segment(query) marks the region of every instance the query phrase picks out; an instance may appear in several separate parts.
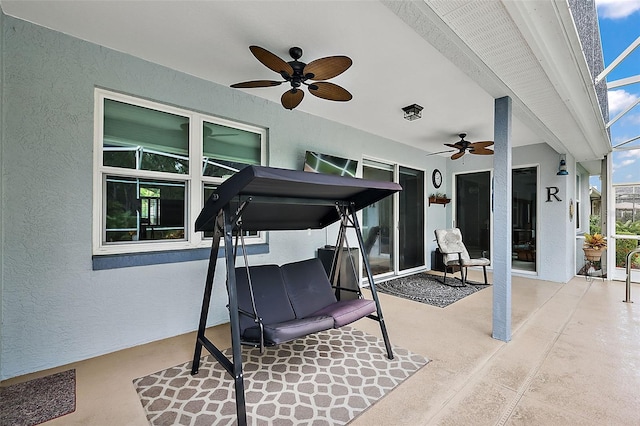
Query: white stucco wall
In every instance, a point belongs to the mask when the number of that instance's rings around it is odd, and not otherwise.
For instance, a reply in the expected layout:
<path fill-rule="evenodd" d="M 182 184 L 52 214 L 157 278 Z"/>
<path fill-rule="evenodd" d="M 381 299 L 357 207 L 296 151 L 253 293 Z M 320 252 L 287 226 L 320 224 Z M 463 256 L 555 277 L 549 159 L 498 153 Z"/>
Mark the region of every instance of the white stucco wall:
<path fill-rule="evenodd" d="M 0 379 L 9 378 L 191 331 L 197 328 L 207 261 L 198 261 L 97 271 L 92 271 L 92 180 L 94 87 L 100 87 L 269 128 L 268 157 L 270 166 L 300 169 L 305 150 L 310 149 L 362 160 L 364 154 L 425 171 L 427 191 L 431 191 L 430 172 L 436 165 L 447 175 L 440 157 L 427 157 L 417 149 L 300 112 L 284 110 L 281 106 L 240 91 L 217 85 L 6 16 L 2 17 L 2 110 L 2 180 L 1 206 L 3 239 L 0 249 L 2 273 L 2 318 L 0 356 Z M 251 264 L 286 262 L 315 256 L 315 249 L 327 243 L 324 230 L 310 233 L 271 232 L 268 255 L 252 256 Z M 223 274 L 217 274 L 209 322 L 210 326 L 227 320 Z M 445 209 L 436 205 L 428 210 L 427 241 L 431 244 L 433 229 L 442 225 Z"/>

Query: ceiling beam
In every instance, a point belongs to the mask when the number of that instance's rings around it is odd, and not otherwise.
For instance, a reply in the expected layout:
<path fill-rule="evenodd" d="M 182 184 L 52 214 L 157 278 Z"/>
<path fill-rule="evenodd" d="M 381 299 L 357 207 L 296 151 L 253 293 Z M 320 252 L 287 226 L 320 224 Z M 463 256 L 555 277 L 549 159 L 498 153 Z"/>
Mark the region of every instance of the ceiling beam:
<path fill-rule="evenodd" d="M 636 40 L 629 45 L 618 57 L 597 76 L 595 80 L 595 84 L 597 84 L 605 78 L 612 70 L 616 68 L 618 64 L 624 60 L 632 51 L 640 45 L 640 35 Z"/>
<path fill-rule="evenodd" d="M 612 89 L 632 84 L 640 82 L 640 75 L 637 75 L 633 76 L 617 80 L 611 82 L 607 82 L 607 89 Z"/>

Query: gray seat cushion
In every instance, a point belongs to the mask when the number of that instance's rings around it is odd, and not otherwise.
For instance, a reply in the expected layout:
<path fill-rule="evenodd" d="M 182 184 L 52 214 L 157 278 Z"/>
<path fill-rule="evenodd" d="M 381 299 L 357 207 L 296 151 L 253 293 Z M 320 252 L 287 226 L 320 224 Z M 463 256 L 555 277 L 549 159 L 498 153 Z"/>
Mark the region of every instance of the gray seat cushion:
<path fill-rule="evenodd" d="M 306 260 L 282 265 L 281 269 L 285 287 L 290 301 L 297 318 L 304 318 L 310 316 L 315 312 L 323 308 L 336 302 L 336 298 L 324 268 L 319 258 L 313 258 Z"/>
<path fill-rule="evenodd" d="M 321 316 L 314 316 L 307 318 L 299 319 L 278 323 L 264 325 L 264 334 L 265 342 L 274 344 L 278 344 L 293 340 L 314 333 L 333 328 L 334 324 L 334 319 L 330 316 L 325 315 Z M 254 342 L 258 342 L 260 338 L 260 331 L 258 325 L 245 330 L 243 335 L 244 339 Z"/>
<path fill-rule="evenodd" d="M 334 321 L 333 327 L 338 328 L 362 318 L 367 315 L 371 314 L 376 311 L 375 303 L 373 300 L 359 299 L 354 299 L 350 300 L 342 300 L 325 307 L 314 313 L 311 315 L 330 315 Z"/>
<path fill-rule="evenodd" d="M 258 314 L 263 320 L 263 324 L 277 324 L 295 319 L 295 314 L 289 301 L 283 280 L 280 268 L 276 265 L 249 266 L 253 288 L 256 307 Z M 238 296 L 238 304 L 240 309 L 252 313 L 253 311 L 247 277 L 247 272 L 245 267 L 239 267 L 235 269 L 236 275 L 236 285 Z M 241 313 L 240 318 L 241 336 L 246 329 L 256 326 L 256 324 L 253 319 Z"/>
<path fill-rule="evenodd" d="M 485 258 L 475 258 L 473 259 L 463 260 L 462 264 L 464 264 L 461 266 L 486 266 L 490 265 L 490 260 Z"/>

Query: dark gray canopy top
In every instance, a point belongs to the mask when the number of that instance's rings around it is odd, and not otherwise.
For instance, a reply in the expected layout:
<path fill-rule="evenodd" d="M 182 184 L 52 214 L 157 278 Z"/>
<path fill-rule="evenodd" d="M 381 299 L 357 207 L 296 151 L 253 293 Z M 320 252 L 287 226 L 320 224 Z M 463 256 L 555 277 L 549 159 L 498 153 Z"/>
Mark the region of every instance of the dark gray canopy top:
<path fill-rule="evenodd" d="M 357 211 L 401 190 L 401 186 L 396 183 L 386 182 L 259 166 L 248 166 L 223 182 L 205 204 L 195 223 L 196 231 L 209 231 L 213 230 L 217 213 L 228 204 L 233 214 L 245 200 L 251 200 L 242 213 L 242 228 L 247 231 L 320 229 L 341 219 L 335 204 L 349 203 Z"/>

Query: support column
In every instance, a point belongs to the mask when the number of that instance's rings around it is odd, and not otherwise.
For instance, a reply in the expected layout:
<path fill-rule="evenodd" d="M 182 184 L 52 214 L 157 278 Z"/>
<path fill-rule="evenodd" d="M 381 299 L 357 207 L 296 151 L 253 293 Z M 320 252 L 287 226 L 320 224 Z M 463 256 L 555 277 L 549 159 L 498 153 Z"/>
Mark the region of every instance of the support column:
<path fill-rule="evenodd" d="M 601 233 L 608 239 L 610 247 L 614 249 L 607 250 L 606 261 L 606 271 L 607 277 L 614 277 L 616 261 L 615 246 L 615 239 L 610 237 L 615 234 L 615 207 L 611 210 L 613 215 L 609 221 L 610 204 L 610 200 L 615 200 L 615 193 L 611 184 L 612 173 L 612 160 L 613 152 L 604 157 L 601 163 L 601 210 L 600 214 L 601 226 Z"/>
<path fill-rule="evenodd" d="M 494 152 L 493 205 L 493 243 L 494 247 L 492 256 L 493 272 L 493 315 L 492 334 L 493 338 L 507 342 L 511 340 L 511 316 L 512 312 L 511 299 L 512 224 L 512 145 L 511 141 L 512 125 L 512 101 L 510 97 L 503 97 L 495 100 L 494 115 Z"/>

